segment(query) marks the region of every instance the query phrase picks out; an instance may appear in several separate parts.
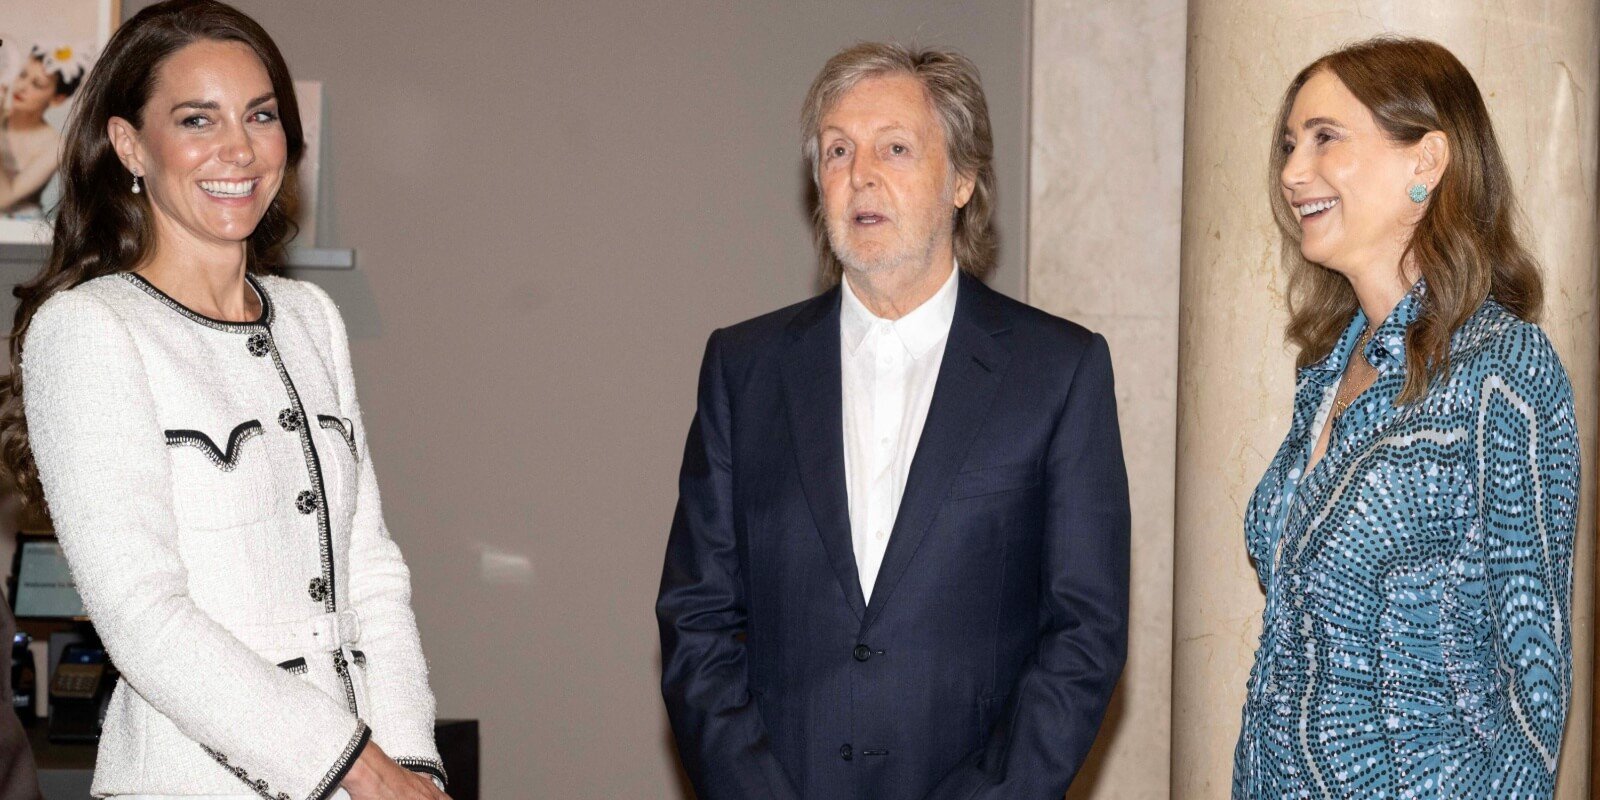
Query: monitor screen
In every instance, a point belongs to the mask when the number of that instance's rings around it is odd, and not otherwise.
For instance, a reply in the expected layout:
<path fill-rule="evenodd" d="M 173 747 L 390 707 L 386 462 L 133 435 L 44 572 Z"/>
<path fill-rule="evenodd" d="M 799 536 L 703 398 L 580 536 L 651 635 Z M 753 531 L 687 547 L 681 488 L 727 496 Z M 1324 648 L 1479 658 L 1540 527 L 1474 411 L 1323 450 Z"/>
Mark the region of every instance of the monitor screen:
<path fill-rule="evenodd" d="M 23 536 L 18 543 L 16 576 L 17 581 L 13 599 L 13 610 L 18 619 L 82 619 L 87 615 L 74 584 L 59 542 L 51 538 L 39 538 Z"/>

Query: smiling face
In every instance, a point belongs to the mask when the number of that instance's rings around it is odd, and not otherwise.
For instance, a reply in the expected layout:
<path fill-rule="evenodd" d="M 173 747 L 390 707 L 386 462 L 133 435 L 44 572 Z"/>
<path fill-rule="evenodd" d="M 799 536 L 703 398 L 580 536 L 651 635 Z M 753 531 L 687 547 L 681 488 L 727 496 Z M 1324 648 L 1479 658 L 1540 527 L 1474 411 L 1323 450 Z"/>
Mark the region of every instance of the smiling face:
<path fill-rule="evenodd" d="M 41 59 L 30 58 L 11 87 L 11 104 L 12 112 L 24 116 L 42 116 L 45 110 L 51 106 L 64 102 L 66 98 L 58 93 L 59 76 L 46 70 Z"/>
<path fill-rule="evenodd" d="M 1286 159 L 1279 177 L 1283 196 L 1299 218 L 1303 257 L 1350 277 L 1373 269 L 1396 269 L 1425 206 L 1411 201 L 1406 194 L 1411 185 L 1424 182 L 1432 192 L 1438 174 L 1422 145 L 1397 144 L 1387 137 L 1370 112 L 1333 73 L 1323 69 L 1308 79 L 1295 97 L 1283 135 Z"/>
<path fill-rule="evenodd" d="M 973 191 L 973 180 L 956 174 L 949 161 L 944 134 L 922 84 L 911 75 L 895 74 L 866 78 L 844 93 L 821 118 L 818 134 L 818 178 L 821 206 L 831 247 L 848 270 L 863 273 L 881 273 L 908 266 L 915 269 L 951 262 L 954 211 L 967 203 Z"/>
<path fill-rule="evenodd" d="M 251 48 L 236 42 L 199 41 L 178 51 L 159 66 L 152 91 L 142 113 L 142 128 L 135 129 L 130 120 L 112 118 L 109 133 L 119 155 L 132 172 L 143 175 L 158 234 L 158 244 L 178 239 L 201 245 L 239 243 L 248 238 L 276 196 L 284 177 L 288 151 L 285 133 L 278 116 L 278 102 L 268 73 Z"/>

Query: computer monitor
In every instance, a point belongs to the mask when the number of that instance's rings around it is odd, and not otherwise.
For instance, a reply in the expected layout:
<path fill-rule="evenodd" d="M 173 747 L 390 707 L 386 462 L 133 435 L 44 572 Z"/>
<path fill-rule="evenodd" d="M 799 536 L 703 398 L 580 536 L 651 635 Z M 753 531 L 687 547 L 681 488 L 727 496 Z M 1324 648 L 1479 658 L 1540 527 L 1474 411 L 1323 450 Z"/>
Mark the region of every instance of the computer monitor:
<path fill-rule="evenodd" d="M 19 533 L 17 537 L 17 547 L 12 570 L 15 581 L 11 604 L 14 615 L 18 620 L 87 620 L 87 614 L 75 586 L 59 542 L 53 536 L 45 534 Z"/>

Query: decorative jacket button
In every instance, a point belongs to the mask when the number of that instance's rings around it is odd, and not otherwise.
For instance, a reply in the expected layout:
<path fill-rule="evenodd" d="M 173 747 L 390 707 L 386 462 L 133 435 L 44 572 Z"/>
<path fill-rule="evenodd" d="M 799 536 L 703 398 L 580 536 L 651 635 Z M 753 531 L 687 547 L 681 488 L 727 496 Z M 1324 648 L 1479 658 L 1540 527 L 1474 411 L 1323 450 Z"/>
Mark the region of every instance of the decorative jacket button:
<path fill-rule="evenodd" d="M 310 514 L 317 510 L 318 504 L 318 499 L 316 494 L 310 490 L 300 491 L 296 498 L 296 507 L 299 512 L 303 514 Z"/>
<path fill-rule="evenodd" d="M 311 599 L 317 602 L 321 602 L 325 601 L 328 595 L 328 589 L 326 581 L 321 576 L 311 579 L 309 585 L 309 592 Z"/>
<path fill-rule="evenodd" d="M 852 761 L 853 757 L 853 751 L 852 747 L 848 742 L 847 744 L 842 745 L 839 751 L 841 759 L 845 761 Z"/>
<path fill-rule="evenodd" d="M 269 341 L 268 336 L 264 333 L 255 333 L 250 336 L 247 341 L 247 348 L 252 356 L 262 357 L 268 354 L 269 350 Z"/>
<path fill-rule="evenodd" d="M 299 417 L 292 408 L 286 408 L 279 413 L 278 417 L 278 421 L 280 425 L 285 431 L 294 432 L 298 430 L 300 426 Z"/>
<path fill-rule="evenodd" d="M 853 657 L 859 662 L 866 662 L 872 657 L 872 651 L 866 644 L 858 644 L 853 651 Z"/>

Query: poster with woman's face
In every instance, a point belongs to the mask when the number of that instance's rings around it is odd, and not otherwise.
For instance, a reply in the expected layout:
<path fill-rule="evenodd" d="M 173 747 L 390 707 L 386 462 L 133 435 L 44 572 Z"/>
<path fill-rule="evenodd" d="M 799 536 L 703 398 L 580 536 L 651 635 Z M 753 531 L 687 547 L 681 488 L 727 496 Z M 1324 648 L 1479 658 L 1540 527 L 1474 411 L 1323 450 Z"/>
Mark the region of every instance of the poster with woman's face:
<path fill-rule="evenodd" d="M 0 7 L 0 242 L 43 242 L 49 238 L 49 214 L 60 193 L 57 175 L 63 133 L 73 100 L 120 17 L 120 0 L 6 0 Z"/>

